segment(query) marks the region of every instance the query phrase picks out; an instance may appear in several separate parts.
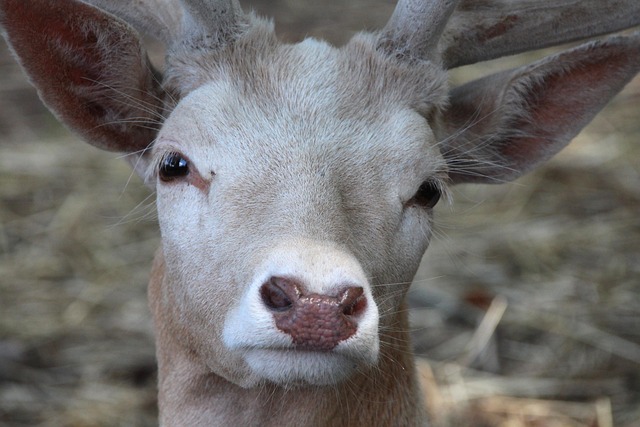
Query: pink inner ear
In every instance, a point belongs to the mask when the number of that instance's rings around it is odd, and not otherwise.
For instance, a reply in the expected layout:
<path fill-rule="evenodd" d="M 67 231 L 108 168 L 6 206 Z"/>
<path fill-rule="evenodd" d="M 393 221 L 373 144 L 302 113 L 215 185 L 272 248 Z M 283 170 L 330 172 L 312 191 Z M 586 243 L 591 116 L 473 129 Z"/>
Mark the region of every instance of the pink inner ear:
<path fill-rule="evenodd" d="M 586 126 L 607 102 L 612 89 L 609 83 L 616 74 L 624 73 L 624 68 L 629 62 L 625 53 L 613 50 L 607 55 L 607 59 L 579 62 L 545 76 L 530 87 L 525 96 L 527 104 L 527 115 L 519 117 L 514 124 L 515 131 L 532 137 L 517 137 L 500 147 L 501 154 L 517 163 L 525 163 L 540 162 L 549 158 L 557 152 Z"/>
<path fill-rule="evenodd" d="M 6 15 L 8 19 L 3 23 L 21 60 L 39 68 L 42 73 L 50 73 L 52 79 L 57 77 L 57 80 L 71 79 L 74 84 L 87 85 L 87 64 L 99 64 L 102 59 L 100 51 L 97 45 L 98 37 L 90 28 L 91 24 L 97 24 L 101 17 L 85 6 L 63 0 L 58 2 L 42 2 L 44 7 L 29 7 L 19 6 L 21 1 L 7 1 Z M 97 75 L 90 77 L 96 81 Z"/>
<path fill-rule="evenodd" d="M 137 35 L 129 26 L 115 18 L 93 7 L 75 0 L 31 0 L 26 7 L 24 0 L 5 0 L 2 26 L 6 27 L 7 38 L 43 100 L 67 126 L 80 133 L 90 143 L 107 150 L 131 152 L 144 149 L 153 141 L 156 131 L 150 129 L 159 113 L 155 115 L 150 110 L 161 111 L 161 91 L 151 72 Z M 129 117 L 135 117 L 139 120 L 149 117 L 149 123 L 139 127 L 129 124 Z"/>
<path fill-rule="evenodd" d="M 640 35 L 610 38 L 604 41 L 590 43 L 513 71 L 498 73 L 454 89 L 451 93 L 451 108 L 445 113 L 443 127 L 449 136 L 442 152 L 450 165 L 450 177 L 453 183 L 472 182 L 501 182 L 513 180 L 552 157 L 571 141 L 593 118 L 640 70 Z"/>

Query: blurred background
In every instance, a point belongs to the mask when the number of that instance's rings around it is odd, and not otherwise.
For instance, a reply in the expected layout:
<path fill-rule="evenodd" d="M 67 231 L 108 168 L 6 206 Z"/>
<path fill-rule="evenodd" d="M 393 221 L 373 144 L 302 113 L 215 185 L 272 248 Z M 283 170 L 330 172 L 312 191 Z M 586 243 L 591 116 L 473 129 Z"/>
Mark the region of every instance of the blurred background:
<path fill-rule="evenodd" d="M 440 426 L 640 426 L 640 140 L 640 78 L 636 78 L 567 149 L 538 171 L 508 185 L 455 187 L 451 201 L 437 207 L 437 233 L 410 294 L 414 340 L 426 386 L 427 408 Z M 153 196 L 117 155 L 102 152 L 83 143 L 59 125 L 41 103 L 0 40 L 0 426 L 157 426 L 156 375 L 152 329 L 146 301 L 146 284 L 153 254 L 159 242 Z M 358 30 L 380 28 L 391 14 L 395 2 L 388 0 L 313 1 L 309 0 L 253 0 L 242 4 L 274 18 L 280 36 L 292 42 L 313 35 L 341 45 Z M 453 86 L 500 69 L 533 61 L 551 51 L 523 55 L 455 70 L 451 78 Z"/>

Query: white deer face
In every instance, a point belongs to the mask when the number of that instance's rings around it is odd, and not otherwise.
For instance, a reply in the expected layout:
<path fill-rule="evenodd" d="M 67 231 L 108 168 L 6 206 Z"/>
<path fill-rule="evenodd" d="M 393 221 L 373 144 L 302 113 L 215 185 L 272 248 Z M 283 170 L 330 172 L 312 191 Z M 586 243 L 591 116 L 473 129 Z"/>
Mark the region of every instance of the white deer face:
<path fill-rule="evenodd" d="M 428 121 L 407 102 L 399 102 L 395 87 L 372 98 L 370 89 L 386 77 L 374 74 L 375 81 L 363 80 L 364 68 L 345 69 L 344 52 L 313 40 L 280 50 L 279 56 L 264 58 L 263 68 L 251 71 L 262 76 L 260 82 L 215 77 L 183 98 L 167 120 L 152 150 L 158 165 L 157 200 L 169 286 L 165 303 L 174 307 L 174 322 L 181 324 L 187 340 L 215 370 L 238 384 L 249 385 L 264 379 L 288 383 L 300 381 L 322 384 L 336 382 L 359 366 L 377 362 L 380 331 L 390 327 L 431 236 L 432 211 L 447 172 Z M 346 286 L 363 288 L 364 306 L 353 316 L 356 332 L 320 351 L 291 351 L 302 346 L 295 336 L 279 329 L 260 289 L 271 277 L 286 277 L 299 283 L 306 294 L 337 295 Z"/>

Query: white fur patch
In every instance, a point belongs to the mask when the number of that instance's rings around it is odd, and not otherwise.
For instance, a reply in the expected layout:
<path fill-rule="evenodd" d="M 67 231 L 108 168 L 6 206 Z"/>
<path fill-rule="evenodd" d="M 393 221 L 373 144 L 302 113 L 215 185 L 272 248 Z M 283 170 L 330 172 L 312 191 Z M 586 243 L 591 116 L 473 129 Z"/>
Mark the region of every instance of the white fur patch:
<path fill-rule="evenodd" d="M 379 314 L 368 283 L 358 262 L 349 255 L 335 247 L 306 240 L 295 240 L 282 245 L 275 249 L 260 269 L 255 280 L 226 319 L 223 335 L 224 344 L 231 350 L 239 352 L 257 376 L 275 382 L 284 384 L 303 382 L 314 384 L 330 384 L 341 380 L 359 366 L 376 364 L 379 350 L 378 323 Z M 364 312 L 357 317 L 357 330 L 355 334 L 339 344 L 331 352 L 319 352 L 295 350 L 291 337 L 277 328 L 272 314 L 261 300 L 260 288 L 270 277 L 293 277 L 304 285 L 306 292 L 333 295 L 346 286 L 361 286 L 367 299 L 367 306 Z"/>

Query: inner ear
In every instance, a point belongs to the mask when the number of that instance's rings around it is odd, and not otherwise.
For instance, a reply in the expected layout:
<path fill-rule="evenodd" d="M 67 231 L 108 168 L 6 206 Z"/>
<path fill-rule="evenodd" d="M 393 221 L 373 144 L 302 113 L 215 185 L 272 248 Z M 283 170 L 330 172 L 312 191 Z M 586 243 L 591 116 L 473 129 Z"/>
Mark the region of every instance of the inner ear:
<path fill-rule="evenodd" d="M 593 118 L 640 70 L 640 35 L 626 37 L 615 37 L 602 42 L 590 43 L 515 70 L 499 73 L 467 84 L 452 91 L 450 108 L 444 115 L 440 126 L 445 135 L 442 151 L 450 167 L 450 178 L 453 183 L 470 182 L 498 183 L 515 179 L 546 161 L 567 145 Z"/>
<path fill-rule="evenodd" d="M 159 74 L 154 72 L 138 35 L 130 26 L 112 15 L 76 0 L 38 0 L 38 7 L 24 7 L 23 0 L 5 0 L 0 20 L 9 44 L 46 105 L 69 127 L 91 144 L 106 150 L 125 152 L 144 150 L 152 142 L 163 119 L 162 115 L 164 95 L 158 79 Z"/>

